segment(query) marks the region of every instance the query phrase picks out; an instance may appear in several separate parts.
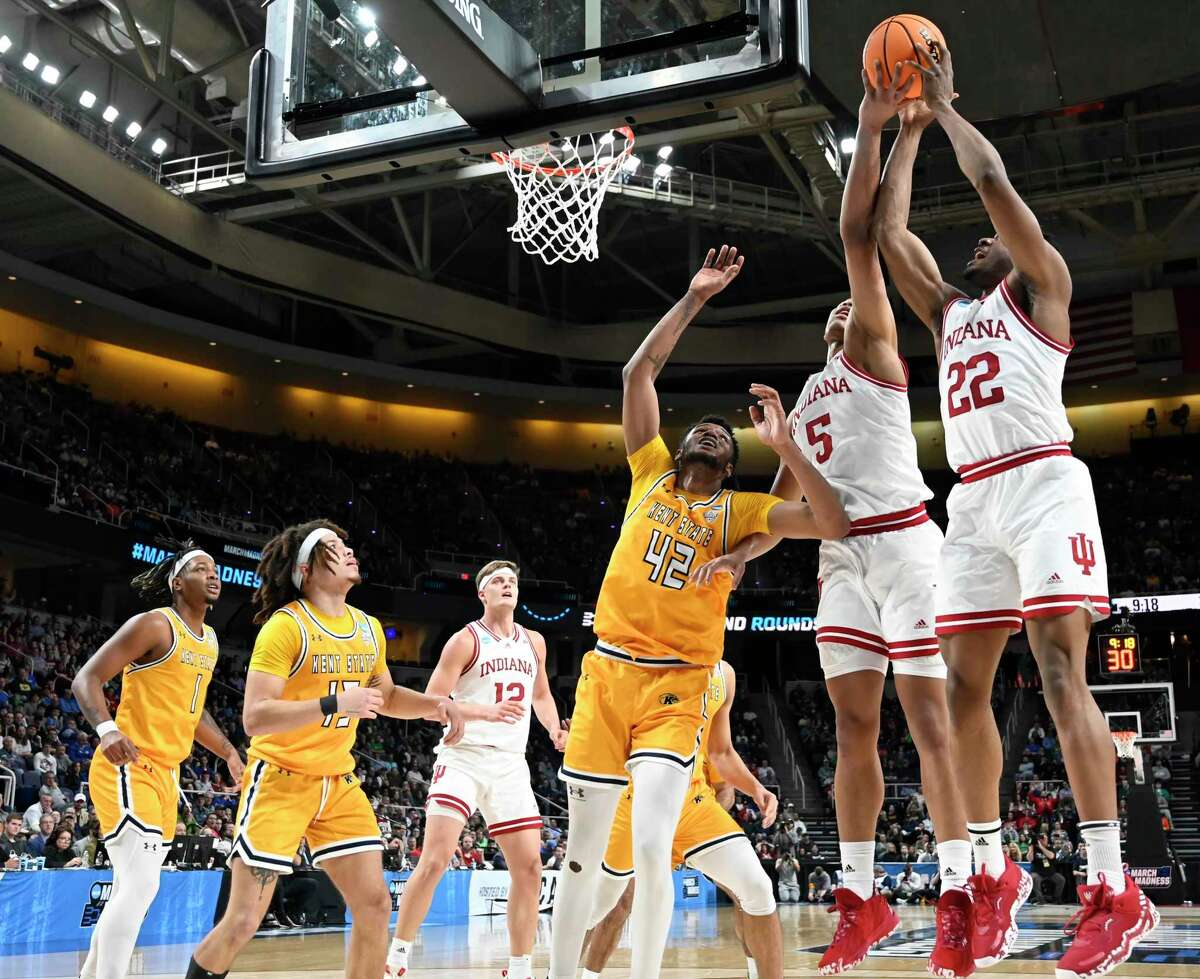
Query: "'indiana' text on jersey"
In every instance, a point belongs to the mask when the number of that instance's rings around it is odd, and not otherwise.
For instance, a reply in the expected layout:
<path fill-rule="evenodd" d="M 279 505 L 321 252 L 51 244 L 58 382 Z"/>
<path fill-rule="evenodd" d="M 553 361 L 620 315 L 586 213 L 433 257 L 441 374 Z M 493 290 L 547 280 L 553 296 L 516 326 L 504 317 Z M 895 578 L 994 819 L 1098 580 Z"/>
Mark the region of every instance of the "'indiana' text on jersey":
<path fill-rule="evenodd" d="M 725 610 L 732 582 L 729 575 L 717 575 L 712 585 L 701 588 L 687 582 L 690 574 L 705 563 L 723 554 L 752 533 L 767 532 L 769 511 L 781 501 L 770 495 L 720 489 L 704 498 L 678 487 L 675 462 L 660 435 L 628 457 L 633 476 L 629 500 L 618 541 L 613 550 L 597 604 L 593 630 L 602 642 L 635 657 L 667 658 L 708 665 L 719 662 L 723 652 Z"/>

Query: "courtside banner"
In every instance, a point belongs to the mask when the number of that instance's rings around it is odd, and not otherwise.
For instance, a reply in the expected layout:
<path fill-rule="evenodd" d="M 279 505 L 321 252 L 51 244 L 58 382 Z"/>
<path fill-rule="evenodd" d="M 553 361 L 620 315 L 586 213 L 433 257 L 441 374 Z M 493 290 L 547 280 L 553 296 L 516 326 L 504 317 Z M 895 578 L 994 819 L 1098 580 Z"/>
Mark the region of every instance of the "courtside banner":
<path fill-rule="evenodd" d="M 485 871 L 470 871 L 470 885 L 467 912 L 471 917 L 507 914 L 508 898 L 511 881 L 508 871 Z M 560 870 L 543 870 L 539 898 L 539 913 L 552 912 Z"/>

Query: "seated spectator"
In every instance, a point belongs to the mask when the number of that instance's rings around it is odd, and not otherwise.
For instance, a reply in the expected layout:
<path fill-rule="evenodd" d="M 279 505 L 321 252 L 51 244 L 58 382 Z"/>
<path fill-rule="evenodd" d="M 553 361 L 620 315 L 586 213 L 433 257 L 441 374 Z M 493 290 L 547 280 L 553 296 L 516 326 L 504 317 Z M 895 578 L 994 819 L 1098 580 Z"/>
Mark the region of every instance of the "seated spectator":
<path fill-rule="evenodd" d="M 890 904 L 896 887 L 896 882 L 894 878 L 888 874 L 882 865 L 876 864 L 874 868 L 874 882 L 875 892 L 879 894 Z"/>
<path fill-rule="evenodd" d="M 807 899 L 809 903 L 822 903 L 831 899 L 832 891 L 832 881 L 822 865 L 817 865 L 808 877 L 808 892 Z"/>
<path fill-rule="evenodd" d="M 47 738 L 39 742 L 35 753 L 32 759 L 32 768 L 40 773 L 53 775 L 57 774 L 58 765 L 53 742 Z"/>
<path fill-rule="evenodd" d="M 25 810 L 23 821 L 24 830 L 31 834 L 38 832 L 42 817 L 53 813 L 53 795 L 43 787 L 39 792 L 39 800 Z"/>
<path fill-rule="evenodd" d="M 45 864 L 46 869 L 70 869 L 83 866 L 83 862 L 74 852 L 74 840 L 72 831 L 67 828 L 60 828 L 53 833 L 52 842 L 44 848 Z"/>
<path fill-rule="evenodd" d="M 563 862 L 565 858 L 565 847 L 559 844 L 544 865 L 544 869 L 551 870 L 561 870 L 563 866 Z"/>
<path fill-rule="evenodd" d="M 926 881 L 923 875 L 913 870 L 911 864 L 906 864 L 896 883 L 895 896 L 898 903 L 912 904 L 917 903 L 921 900 L 926 889 Z"/>
<path fill-rule="evenodd" d="M 783 852 L 775 865 L 778 883 L 778 894 L 780 903 L 800 903 L 800 886 L 799 879 L 800 865 L 790 849 Z"/>
<path fill-rule="evenodd" d="M 1048 835 L 1043 834 L 1037 839 L 1031 859 L 1031 867 L 1033 882 L 1031 897 L 1032 903 L 1061 903 L 1063 893 L 1065 886 L 1065 879 L 1056 866 L 1057 854 L 1050 846 Z"/>
<path fill-rule="evenodd" d="M 27 767 L 25 757 L 17 752 L 15 739 L 11 735 L 3 738 L 2 746 L 0 746 L 0 765 L 9 769 L 19 776 Z"/>
<path fill-rule="evenodd" d="M 27 852 L 31 855 L 40 857 L 44 855 L 46 849 L 49 845 L 55 831 L 55 822 L 53 814 L 45 813 L 40 817 L 38 830 L 36 834 L 32 834 L 29 839 Z"/>
<path fill-rule="evenodd" d="M 7 814 L 0 832 L 0 864 L 7 869 L 17 869 L 19 858 L 27 852 L 28 846 L 28 840 L 22 829 L 22 818 L 20 814 L 14 812 Z"/>

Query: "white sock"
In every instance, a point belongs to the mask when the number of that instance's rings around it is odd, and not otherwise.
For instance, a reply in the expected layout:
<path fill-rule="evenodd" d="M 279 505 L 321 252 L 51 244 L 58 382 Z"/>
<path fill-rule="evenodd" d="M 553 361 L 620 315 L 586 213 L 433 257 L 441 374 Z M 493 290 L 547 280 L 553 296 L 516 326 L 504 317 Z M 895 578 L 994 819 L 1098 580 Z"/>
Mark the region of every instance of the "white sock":
<path fill-rule="evenodd" d="M 592 971 L 593 970 L 584 969 L 582 975 L 582 979 L 600 979 L 601 973 Z"/>
<path fill-rule="evenodd" d="M 671 862 L 672 844 L 678 820 L 690 782 L 690 771 L 672 762 L 637 759 L 630 772 L 633 785 L 632 826 L 634 868 L 637 880 L 630 920 L 631 955 L 630 979 L 658 979 L 674 907 L 674 891 Z"/>
<path fill-rule="evenodd" d="M 873 840 L 863 842 L 844 842 L 839 844 L 842 869 L 842 886 L 850 890 L 865 901 L 871 898 L 874 892 L 874 864 L 875 844 Z"/>
<path fill-rule="evenodd" d="M 747 957 L 747 979 L 759 979 L 757 967 L 755 959 Z"/>
<path fill-rule="evenodd" d="M 972 865 L 972 843 L 968 840 L 955 839 L 936 844 L 943 892 L 954 889 L 965 889 Z"/>
<path fill-rule="evenodd" d="M 510 955 L 507 975 L 507 979 L 530 979 L 531 975 L 531 955 L 514 956 Z"/>
<path fill-rule="evenodd" d="M 606 850 L 614 815 L 623 790 L 621 786 L 570 783 L 568 798 L 568 817 L 570 828 L 563 870 L 560 874 L 552 917 L 550 979 L 576 979 L 584 936 L 590 921 L 595 889 L 601 870 L 600 865 Z M 675 812 L 683 806 L 681 800 Z"/>
<path fill-rule="evenodd" d="M 1003 875 L 1005 868 L 1005 859 L 1000 835 L 1001 821 L 997 819 L 992 821 L 977 823 L 968 822 L 967 827 L 973 849 L 975 869 L 976 873 L 985 873 L 993 879 L 998 879 Z"/>
<path fill-rule="evenodd" d="M 115 886 L 96 926 L 97 938 L 96 979 L 126 979 L 137 937 L 146 915 L 158 891 L 162 862 L 169 851 L 159 838 L 142 836 L 129 828 L 106 847 L 113 867 Z"/>
<path fill-rule="evenodd" d="M 1116 894 L 1121 894 L 1125 889 L 1125 878 L 1121 854 L 1119 821 L 1090 821 L 1079 823 L 1082 838 L 1087 845 L 1087 881 L 1089 885 L 1100 883 L 1102 873 L 1104 881 Z"/>

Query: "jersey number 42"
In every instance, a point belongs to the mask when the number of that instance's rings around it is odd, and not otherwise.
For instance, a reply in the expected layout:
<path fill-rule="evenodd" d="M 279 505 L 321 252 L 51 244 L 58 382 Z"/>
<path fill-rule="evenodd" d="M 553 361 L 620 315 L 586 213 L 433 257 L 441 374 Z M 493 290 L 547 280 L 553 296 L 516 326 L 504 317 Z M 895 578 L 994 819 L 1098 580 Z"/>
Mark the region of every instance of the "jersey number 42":
<path fill-rule="evenodd" d="M 643 559 L 650 567 L 649 580 L 671 589 L 680 590 L 686 585 L 696 553 L 692 546 L 654 528 L 651 533 L 646 553 Z"/>

